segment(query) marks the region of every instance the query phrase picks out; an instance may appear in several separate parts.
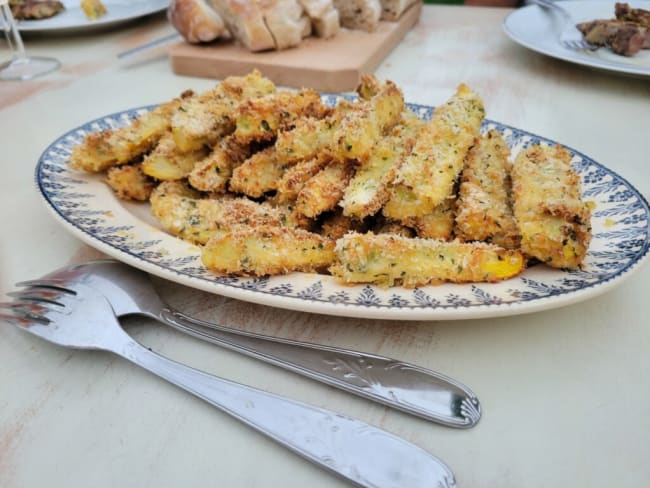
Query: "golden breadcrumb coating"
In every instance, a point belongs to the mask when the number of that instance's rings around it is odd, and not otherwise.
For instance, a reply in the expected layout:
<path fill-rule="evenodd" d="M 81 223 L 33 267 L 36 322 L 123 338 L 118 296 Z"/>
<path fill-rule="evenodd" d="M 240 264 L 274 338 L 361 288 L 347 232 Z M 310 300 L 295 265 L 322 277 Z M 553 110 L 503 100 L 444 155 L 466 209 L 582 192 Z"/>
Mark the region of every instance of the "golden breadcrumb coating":
<path fill-rule="evenodd" d="M 204 244 L 212 237 L 220 234 L 236 225 L 262 226 L 260 225 L 294 226 L 292 215 L 285 213 L 280 209 L 264 203 L 257 203 L 245 198 L 216 199 L 200 198 L 200 194 L 180 182 L 164 182 L 154 190 L 150 198 L 152 214 L 156 217 L 164 229 L 172 234 L 194 243 Z"/>
<path fill-rule="evenodd" d="M 424 124 L 422 120 L 414 116 L 411 112 L 405 111 L 402 115 L 402 120 L 391 132 L 388 136 L 382 138 L 377 142 L 368 159 L 356 172 L 346 189 L 341 204 L 346 215 L 364 218 L 377 213 L 389 198 L 389 187 L 404 159 L 410 152 L 415 142 L 415 137 L 418 131 Z"/>
<path fill-rule="evenodd" d="M 296 205 L 296 210 L 301 214 L 307 217 L 313 218 L 324 212 L 334 209 L 339 202 L 353 174 L 354 169 L 351 163 L 332 162 L 311 178 L 304 185 L 297 196 Z"/>
<path fill-rule="evenodd" d="M 330 113 L 331 109 L 323 104 L 319 95 L 316 91 L 309 89 L 304 89 L 297 92 L 282 91 L 261 97 L 247 100 L 239 105 L 236 112 L 236 127 L 233 135 L 239 144 L 248 144 L 254 141 L 273 141 L 279 131 L 285 131 L 293 128 L 297 120 L 306 117 L 321 119 Z"/>
<path fill-rule="evenodd" d="M 461 84 L 452 98 L 446 103 L 435 110 L 430 123 L 420 131 L 412 151 L 401 166 L 391 191 L 391 196 L 383 210 L 384 215 L 393 219 L 404 219 L 410 217 L 420 217 L 432 212 L 434 208 L 448 198 L 454 196 L 453 191 L 456 180 L 463 167 L 465 156 L 479 134 L 479 130 L 485 114 L 482 99 L 466 85 Z"/>
<path fill-rule="evenodd" d="M 171 121 L 172 132 L 176 143 L 180 150 L 185 152 L 198 149 L 205 145 L 212 146 L 222 137 L 231 133 L 235 130 L 236 110 L 239 104 L 250 99 L 266 95 L 275 92 L 275 86 L 271 81 L 265 78 L 256 70 L 243 77 L 228 77 L 214 88 L 194 97 L 187 98 L 175 112 Z"/>
<path fill-rule="evenodd" d="M 534 145 L 522 150 L 517 156 L 512 169 L 513 205 L 514 214 L 521 237 L 521 247 L 524 253 L 553 267 L 570 268 L 578 267 L 585 258 L 591 237 L 590 210 L 589 205 L 581 200 L 580 181 L 579 175 L 571 168 L 571 157 L 568 151 L 559 145 L 553 147 L 538 145 Z"/>
<path fill-rule="evenodd" d="M 521 272 L 524 268 L 525 261 L 521 252 L 483 243 L 461 243 L 456 241 L 448 242 L 430 239 L 412 238 L 388 234 L 363 234 L 349 233 L 337 241 L 336 246 L 337 261 L 329 270 L 344 283 L 371 283 L 387 287 L 400 283 L 406 287 L 422 286 L 432 282 L 452 281 L 457 283 L 470 282 L 493 282 L 509 278 Z"/>
<path fill-rule="evenodd" d="M 183 179 L 191 172 L 197 163 L 207 156 L 208 150 L 204 148 L 188 152 L 180 152 L 175 144 L 170 130 L 160 139 L 157 145 L 149 154 L 145 156 L 142 165 L 142 171 L 146 174 L 156 179 L 166 181 Z"/>
<path fill-rule="evenodd" d="M 106 182 L 113 190 L 116 194 L 118 198 L 125 200 L 147 201 L 156 185 L 156 183 L 142 172 L 140 165 L 124 165 L 118 167 L 110 168 L 107 172 Z"/>
<path fill-rule="evenodd" d="M 456 219 L 456 236 L 465 241 L 480 241 L 491 242 L 506 248 L 519 248 L 519 233 L 512 212 L 510 197 L 511 184 L 510 177 L 509 148 L 499 132 L 492 130 L 478 140 L 477 144 L 469 151 L 465 167 L 462 172 Z"/>
<path fill-rule="evenodd" d="M 202 250 L 202 261 L 207 268 L 219 273 L 254 275 L 258 276 L 284 274 L 294 271 L 316 272 L 330 266 L 334 259 L 334 242 L 319 235 L 303 230 L 267 225 L 257 227 L 243 226 L 234 228 L 208 241 Z"/>

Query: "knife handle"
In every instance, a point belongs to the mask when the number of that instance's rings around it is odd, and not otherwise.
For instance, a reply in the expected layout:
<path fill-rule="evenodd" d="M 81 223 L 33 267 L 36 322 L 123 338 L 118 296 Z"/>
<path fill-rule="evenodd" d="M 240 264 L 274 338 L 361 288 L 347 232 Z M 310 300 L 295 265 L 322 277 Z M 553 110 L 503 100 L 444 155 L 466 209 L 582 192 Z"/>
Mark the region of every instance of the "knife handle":
<path fill-rule="evenodd" d="M 376 355 L 338 348 L 261 335 L 237 330 L 193 318 L 169 307 L 164 307 L 158 316 L 162 321 L 176 329 L 201 339 L 214 343 L 369 399 L 434 422 L 452 427 L 465 428 L 474 426 L 481 417 L 481 407 L 476 395 L 464 385 L 442 374 L 411 364 Z"/>
<path fill-rule="evenodd" d="M 200 398 L 243 422 L 307 459 L 351 481 L 358 486 L 384 488 L 399 486 L 407 486 L 411 488 L 438 487 L 451 488 L 456 486 L 453 474 L 443 462 L 423 449 L 395 435 L 355 419 L 220 378 L 175 362 L 157 354 L 129 338 L 123 345 L 114 352 Z"/>

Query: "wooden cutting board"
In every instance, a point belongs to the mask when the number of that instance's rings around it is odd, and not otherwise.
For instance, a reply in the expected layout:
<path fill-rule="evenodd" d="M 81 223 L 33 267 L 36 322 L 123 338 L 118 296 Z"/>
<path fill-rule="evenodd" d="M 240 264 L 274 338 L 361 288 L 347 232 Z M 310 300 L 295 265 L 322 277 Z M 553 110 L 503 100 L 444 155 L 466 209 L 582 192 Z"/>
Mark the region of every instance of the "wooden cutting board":
<path fill-rule="evenodd" d="M 278 85 L 300 88 L 308 87 L 321 91 L 337 92 L 354 90 L 362 73 L 372 73 L 418 20 L 422 6 L 419 1 L 407 10 L 397 22 L 380 22 L 378 29 L 372 33 L 354 30 L 343 29 L 332 39 L 308 37 L 297 47 L 288 50 L 253 53 L 233 42 L 202 45 L 193 45 L 182 42 L 171 47 L 170 56 L 172 69 L 175 74 L 220 79 L 232 75 L 244 75 L 256 68 Z"/>

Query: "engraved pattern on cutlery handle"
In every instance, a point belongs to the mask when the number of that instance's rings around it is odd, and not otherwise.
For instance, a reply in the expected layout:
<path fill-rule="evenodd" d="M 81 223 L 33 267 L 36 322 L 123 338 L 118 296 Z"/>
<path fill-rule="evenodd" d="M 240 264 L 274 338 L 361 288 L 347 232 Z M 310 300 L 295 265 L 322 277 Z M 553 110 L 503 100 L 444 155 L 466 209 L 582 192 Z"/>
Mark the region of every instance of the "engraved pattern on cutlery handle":
<path fill-rule="evenodd" d="M 481 417 L 480 404 L 473 392 L 458 382 L 439 373 L 402 362 L 379 356 L 342 349 L 259 335 L 241 331 L 237 331 L 190 317 L 178 311 L 167 308 L 160 313 L 161 319 L 175 328 L 194 336 L 246 354 L 330 385 L 432 421 L 453 427 L 466 428 L 475 425 Z"/>
<path fill-rule="evenodd" d="M 442 461 L 419 447 L 388 432 L 348 417 L 321 408 L 315 407 L 213 376 L 165 358 L 131 340 L 113 351 L 127 359 L 195 395 L 270 437 L 291 450 L 363 487 L 378 487 L 407 486 L 416 488 L 433 486 L 444 487 L 455 487 L 454 475 Z"/>

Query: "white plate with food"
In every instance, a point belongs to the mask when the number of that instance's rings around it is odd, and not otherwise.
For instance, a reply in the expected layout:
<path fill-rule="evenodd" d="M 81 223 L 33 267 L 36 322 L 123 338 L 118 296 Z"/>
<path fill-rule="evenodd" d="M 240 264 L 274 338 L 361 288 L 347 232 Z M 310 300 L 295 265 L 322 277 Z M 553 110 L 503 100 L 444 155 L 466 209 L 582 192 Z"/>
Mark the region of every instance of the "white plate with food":
<path fill-rule="evenodd" d="M 525 47 L 540 53 L 569 62 L 585 66 L 631 75 L 650 76 L 650 49 L 643 49 L 632 56 L 616 55 L 610 48 L 602 47 L 594 51 L 579 51 L 566 48 L 560 44 L 559 38 L 563 25 L 561 17 L 537 5 L 529 5 L 514 11 L 504 19 L 503 28 L 505 32 L 512 40 Z M 576 23 L 615 19 L 615 1 L 582 0 L 557 2 L 569 12 Z M 633 0 L 627 3 L 630 7 L 650 10 L 650 2 L 642 0 Z"/>
<path fill-rule="evenodd" d="M 101 28 L 107 28 L 145 16 L 163 11 L 167 8 L 169 2 L 165 0 L 100 0 L 105 8 L 105 13 L 92 20 L 84 12 L 81 7 L 81 0 L 61 0 L 64 9 L 51 17 L 31 20 L 22 20 L 17 17 L 17 26 L 20 32 L 57 33 L 61 34 L 91 31 Z"/>
<path fill-rule="evenodd" d="M 200 248 L 166 232 L 151 214 L 149 203 L 131 203 L 118 199 L 106 183 L 106 176 L 71 169 L 68 164 L 73 149 L 90 133 L 123 127 L 153 108 L 142 107 L 109 115 L 93 120 L 62 135 L 45 150 L 36 167 L 36 184 L 48 208 L 63 226 L 86 243 L 115 258 L 154 275 L 185 285 L 217 294 L 265 305 L 308 312 L 342 316 L 401 320 L 451 320 L 513 315 L 551 309 L 584 300 L 606 292 L 638 269 L 649 253 L 650 210 L 644 197 L 625 179 L 585 155 L 570 149 L 571 165 L 580 178 L 583 198 L 593 208 L 591 218 L 593 237 L 582 266 L 574 269 L 560 269 L 532 263 L 521 273 L 509 279 L 493 283 L 447 283 L 409 288 L 399 286 L 383 287 L 372 284 L 344 284 L 332 275 L 303 272 L 274 276 L 249 277 L 219 274 L 206 269 L 202 261 Z M 512 154 L 531 145 L 553 146 L 554 142 L 527 132 L 485 119 L 481 128 L 482 133 L 494 129 L 501 134 Z M 431 118 L 433 107 L 409 104 L 410 108 L 423 119 Z M 331 105 L 344 96 L 323 94 L 323 100 Z"/>

